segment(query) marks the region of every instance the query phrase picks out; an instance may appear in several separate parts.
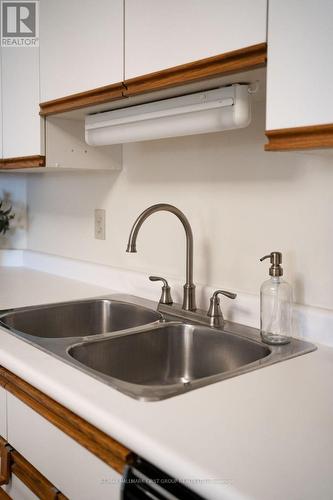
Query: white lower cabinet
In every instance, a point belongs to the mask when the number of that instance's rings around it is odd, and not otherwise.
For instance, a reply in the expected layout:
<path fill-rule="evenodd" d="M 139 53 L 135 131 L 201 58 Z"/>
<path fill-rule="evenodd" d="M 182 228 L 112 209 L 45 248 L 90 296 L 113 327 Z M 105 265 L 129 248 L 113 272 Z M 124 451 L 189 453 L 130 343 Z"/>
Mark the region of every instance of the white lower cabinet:
<path fill-rule="evenodd" d="M 4 438 L 5 440 L 7 437 L 7 424 L 6 403 L 6 392 L 1 386 L 0 389 L 0 436 Z"/>
<path fill-rule="evenodd" d="M 104 500 L 116 500 L 120 498 L 121 482 L 121 475 L 60 430 L 8 392 L 7 398 L 8 432 L 7 439 L 11 446 L 16 450 L 64 494 L 71 500 L 90 500 L 95 499 Z M 34 497 L 14 496 L 15 500 L 23 500 Z"/>

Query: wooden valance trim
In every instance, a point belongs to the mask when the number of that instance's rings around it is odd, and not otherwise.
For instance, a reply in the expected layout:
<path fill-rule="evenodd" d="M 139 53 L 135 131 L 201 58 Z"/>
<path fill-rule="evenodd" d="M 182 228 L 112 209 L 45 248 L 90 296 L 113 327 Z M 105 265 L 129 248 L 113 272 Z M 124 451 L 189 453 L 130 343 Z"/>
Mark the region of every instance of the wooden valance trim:
<path fill-rule="evenodd" d="M 264 146 L 266 151 L 287 151 L 324 148 L 329 148 L 333 147 L 333 124 L 326 124 L 322 125 L 318 125 L 281 129 L 279 129 L 266 131 L 265 133 L 268 139 L 268 143 Z"/>
<path fill-rule="evenodd" d="M 258 67 L 265 66 L 267 58 L 267 47 L 266 43 L 259 44 L 188 63 L 130 79 L 124 81 L 126 88 L 123 95 L 130 96 L 168 88 L 210 78 L 222 76 L 233 73 L 250 70 Z"/>

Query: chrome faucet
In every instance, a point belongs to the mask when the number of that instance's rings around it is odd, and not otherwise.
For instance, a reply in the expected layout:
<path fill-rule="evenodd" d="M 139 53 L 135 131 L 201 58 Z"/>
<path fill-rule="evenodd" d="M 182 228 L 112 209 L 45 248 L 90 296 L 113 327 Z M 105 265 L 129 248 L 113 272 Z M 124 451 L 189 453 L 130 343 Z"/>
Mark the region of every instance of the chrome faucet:
<path fill-rule="evenodd" d="M 141 213 L 134 223 L 131 230 L 126 251 L 130 253 L 136 253 L 136 242 L 139 231 L 144 221 L 151 215 L 157 212 L 162 211 L 170 212 L 177 216 L 181 222 L 185 230 L 186 238 L 186 282 L 184 286 L 183 304 L 182 309 L 186 311 L 196 311 L 195 288 L 193 281 L 193 233 L 189 222 L 184 213 L 174 206 L 169 204 L 161 204 L 163 203 L 151 206 Z"/>

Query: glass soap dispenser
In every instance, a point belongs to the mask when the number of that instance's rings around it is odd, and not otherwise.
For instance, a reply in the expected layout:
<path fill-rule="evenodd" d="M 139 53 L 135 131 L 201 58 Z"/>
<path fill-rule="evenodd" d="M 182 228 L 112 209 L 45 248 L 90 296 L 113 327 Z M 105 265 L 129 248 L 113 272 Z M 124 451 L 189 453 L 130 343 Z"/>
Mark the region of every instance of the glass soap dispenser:
<path fill-rule="evenodd" d="M 269 258 L 271 265 L 269 271 L 270 279 L 263 282 L 260 291 L 260 329 L 263 342 L 273 345 L 280 345 L 289 343 L 291 338 L 292 328 L 292 286 L 282 279 L 283 269 L 281 266 L 282 260 L 282 254 L 279 252 L 272 252 L 259 260 L 262 261 Z"/>

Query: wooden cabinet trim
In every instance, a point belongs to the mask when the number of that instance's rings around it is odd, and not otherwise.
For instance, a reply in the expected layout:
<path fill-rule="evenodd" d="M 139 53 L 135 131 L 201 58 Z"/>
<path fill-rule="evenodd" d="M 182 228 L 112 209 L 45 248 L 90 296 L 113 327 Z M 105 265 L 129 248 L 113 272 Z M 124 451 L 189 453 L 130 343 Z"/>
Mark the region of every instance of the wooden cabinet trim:
<path fill-rule="evenodd" d="M 131 96 L 172 87 L 211 78 L 253 69 L 263 66 L 265 66 L 267 58 L 267 43 L 261 43 L 256 45 L 251 46 L 181 65 L 169 68 L 156 72 L 125 80 L 124 83 L 126 87 L 124 95 Z"/>
<path fill-rule="evenodd" d="M 124 97 L 123 92 L 125 88 L 122 82 L 120 82 L 115 84 L 104 86 L 87 91 L 74 94 L 57 99 L 40 103 L 40 116 L 48 116 L 78 109 L 89 106 L 101 104 L 120 99 Z"/>
<path fill-rule="evenodd" d="M 268 139 L 268 143 L 264 146 L 266 151 L 286 151 L 310 149 L 327 148 L 333 147 L 333 124 L 325 124 L 323 125 L 319 125 L 299 127 L 280 129 L 266 131 L 265 133 Z"/>
<path fill-rule="evenodd" d="M 122 82 L 67 96 L 57 99 L 41 103 L 40 106 L 40 115 L 44 116 L 48 116 L 94 105 L 102 104 L 130 96 L 168 88 L 206 79 L 253 69 L 265 65 L 267 57 L 267 47 L 266 43 L 262 43 L 256 45 L 244 48 L 185 64 L 126 80 Z"/>
<path fill-rule="evenodd" d="M 39 155 L 29 156 L 22 157 L 8 158 L 0 159 L 0 170 L 24 169 L 30 168 L 34 168 L 45 167 L 45 163 L 46 161 L 45 156 Z"/>
<path fill-rule="evenodd" d="M 29 462 L 19 453 L 11 448 L 10 457 L 10 473 L 15 474 L 18 478 L 23 483 L 39 498 L 47 500 L 68 500 L 66 496 L 59 492 L 55 486 L 44 476 Z M 0 447 L 3 448 L 8 444 L 0 435 Z M 11 497 L 0 488 L 0 493 L 5 493 L 3 497 L 0 495 L 0 499 L 3 498 L 10 498 Z"/>
<path fill-rule="evenodd" d="M 0 436 L 0 457 L 1 461 L 0 466 L 0 486 L 8 484 L 10 480 L 11 474 L 11 453 L 12 451 L 7 442 Z"/>
<path fill-rule="evenodd" d="M 122 474 L 126 464 L 131 463 L 134 455 L 131 451 L 80 417 L 9 371 L 0 366 L 0 383 L 5 389 L 61 430 L 118 472 Z"/>
<path fill-rule="evenodd" d="M 12 473 L 14 474 L 39 498 L 47 500 L 56 500 L 60 498 L 64 500 L 68 498 L 61 494 L 60 494 L 55 486 L 18 452 L 14 450 L 12 453 Z"/>
<path fill-rule="evenodd" d="M 10 496 L 1 488 L 0 489 L 0 500 L 12 500 Z"/>

